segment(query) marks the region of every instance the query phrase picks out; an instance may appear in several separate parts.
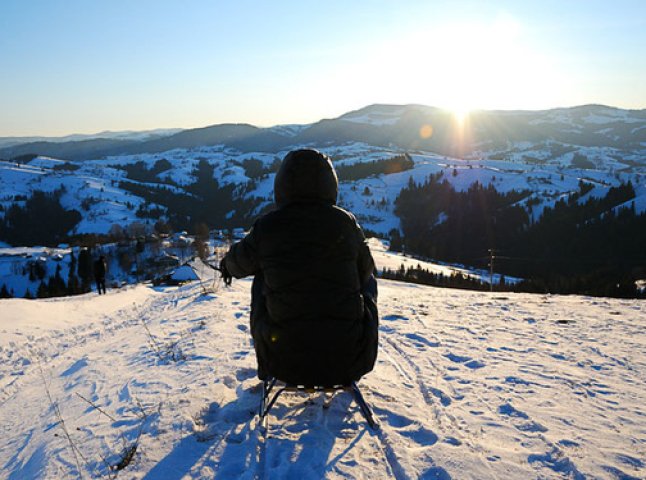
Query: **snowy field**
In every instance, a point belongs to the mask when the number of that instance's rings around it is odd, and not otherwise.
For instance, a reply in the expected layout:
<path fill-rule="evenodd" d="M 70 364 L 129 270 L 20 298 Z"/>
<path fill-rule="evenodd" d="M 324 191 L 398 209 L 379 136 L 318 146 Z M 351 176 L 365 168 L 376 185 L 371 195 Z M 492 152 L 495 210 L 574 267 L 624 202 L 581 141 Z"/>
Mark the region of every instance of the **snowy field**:
<path fill-rule="evenodd" d="M 249 280 L 236 281 L 229 289 L 205 276 L 203 284 L 193 283 L 177 288 L 130 287 L 99 297 L 94 293 L 76 297 L 29 301 L 20 299 L 0 300 L 0 478 L 9 480 L 87 478 L 168 479 L 306 478 L 485 479 L 644 479 L 646 475 L 646 305 L 643 301 L 565 296 L 482 293 L 380 281 L 380 351 L 377 367 L 358 384 L 382 425 L 379 431 L 370 430 L 347 393 L 338 395 L 328 410 L 322 409 L 322 398 L 284 394 L 271 412 L 265 438 L 254 415 L 261 396 L 249 331 Z"/>

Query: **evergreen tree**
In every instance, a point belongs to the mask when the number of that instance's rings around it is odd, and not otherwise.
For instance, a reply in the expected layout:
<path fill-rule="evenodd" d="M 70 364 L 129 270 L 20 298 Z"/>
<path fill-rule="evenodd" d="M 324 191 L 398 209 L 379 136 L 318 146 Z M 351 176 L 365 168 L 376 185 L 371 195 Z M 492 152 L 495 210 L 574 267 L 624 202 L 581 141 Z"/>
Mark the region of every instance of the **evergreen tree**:
<path fill-rule="evenodd" d="M 64 296 L 67 292 L 67 287 L 61 275 L 61 268 L 60 264 L 58 264 L 54 276 L 50 277 L 47 287 L 49 297 L 53 297 Z"/>
<path fill-rule="evenodd" d="M 9 298 L 13 298 L 13 296 L 8 290 L 5 284 L 3 284 L 1 289 L 0 290 L 0 298 L 5 298 L 3 299 Z"/>
<path fill-rule="evenodd" d="M 48 288 L 46 283 L 43 279 L 40 283 L 37 290 L 37 295 L 36 293 L 37 298 L 47 298 L 48 296 Z"/>
<path fill-rule="evenodd" d="M 67 234 L 81 221 L 81 214 L 75 210 L 66 210 L 60 203 L 61 190 L 51 193 L 40 191 L 34 191 L 32 195 L 25 203 L 24 207 L 14 203 L 6 212 L 4 216 L 0 221 L 0 238 L 13 245 L 55 245 L 67 239 Z"/>
<path fill-rule="evenodd" d="M 72 295 L 79 293 L 79 283 L 78 278 L 76 275 L 77 265 L 76 258 L 72 250 L 70 256 L 70 261 L 68 277 L 67 286 L 67 294 Z"/>
<path fill-rule="evenodd" d="M 389 250 L 397 252 L 401 252 L 403 247 L 403 243 L 401 235 L 398 229 L 392 229 L 389 233 L 390 241 Z"/>
<path fill-rule="evenodd" d="M 78 275 L 81 280 L 81 287 L 83 292 L 87 292 L 90 290 L 93 277 L 93 261 L 90 249 L 88 248 L 82 248 L 79 254 L 77 271 Z"/>

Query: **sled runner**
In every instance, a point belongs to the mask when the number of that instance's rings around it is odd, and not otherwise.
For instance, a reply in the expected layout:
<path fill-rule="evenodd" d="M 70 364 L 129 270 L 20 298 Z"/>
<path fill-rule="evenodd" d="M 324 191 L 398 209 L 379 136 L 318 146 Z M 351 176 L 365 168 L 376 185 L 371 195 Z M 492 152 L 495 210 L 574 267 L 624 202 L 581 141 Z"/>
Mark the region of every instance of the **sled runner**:
<path fill-rule="evenodd" d="M 297 385 L 292 385 L 281 382 L 273 396 L 270 398 L 271 392 L 279 381 L 275 378 L 271 378 L 263 382 L 263 391 L 259 411 L 259 417 L 261 421 L 266 417 L 280 395 L 284 392 L 297 392 L 310 394 L 315 393 L 323 393 L 333 395 L 340 391 L 345 391 L 351 393 L 361 412 L 369 426 L 374 430 L 379 429 L 379 425 L 375 419 L 371 409 L 366 402 L 355 381 L 348 385 L 341 385 L 330 387 L 309 387 Z M 330 402 L 325 402 L 324 408 L 328 407 Z"/>

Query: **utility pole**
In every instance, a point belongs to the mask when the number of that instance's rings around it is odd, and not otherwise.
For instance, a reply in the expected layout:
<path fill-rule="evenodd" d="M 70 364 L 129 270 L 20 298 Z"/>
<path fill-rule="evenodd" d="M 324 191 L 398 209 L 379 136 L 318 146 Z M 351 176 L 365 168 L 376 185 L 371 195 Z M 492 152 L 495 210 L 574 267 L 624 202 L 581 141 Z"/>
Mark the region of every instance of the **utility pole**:
<path fill-rule="evenodd" d="M 489 264 L 490 270 L 490 291 L 493 292 L 493 272 L 494 266 L 495 252 L 493 248 L 489 249 L 488 250 L 488 251 L 490 255 L 490 260 Z"/>

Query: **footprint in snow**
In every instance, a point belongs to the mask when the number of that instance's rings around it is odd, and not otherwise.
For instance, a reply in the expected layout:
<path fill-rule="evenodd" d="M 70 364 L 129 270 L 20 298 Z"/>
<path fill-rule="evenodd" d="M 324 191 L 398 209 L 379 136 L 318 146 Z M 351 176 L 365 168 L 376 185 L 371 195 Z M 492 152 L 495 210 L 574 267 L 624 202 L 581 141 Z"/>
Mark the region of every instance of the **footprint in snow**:
<path fill-rule="evenodd" d="M 71 365 L 71 366 L 59 375 L 62 377 L 66 377 L 72 375 L 76 373 L 80 370 L 88 365 L 87 358 L 83 358 L 79 360 L 78 360 Z"/>
<path fill-rule="evenodd" d="M 430 392 L 441 401 L 440 402 L 444 407 L 448 406 L 452 403 L 452 399 L 445 393 L 441 390 L 437 388 L 433 387 L 429 387 Z"/>
<path fill-rule="evenodd" d="M 445 437 L 443 440 L 443 442 L 453 446 L 458 446 L 462 445 L 462 442 L 458 439 L 454 437 L 448 436 L 450 437 Z"/>
<path fill-rule="evenodd" d="M 418 425 L 415 429 L 411 430 L 401 430 L 399 433 L 403 436 L 408 438 L 412 440 L 416 443 L 421 446 L 430 446 L 435 444 L 438 440 L 438 436 L 432 431 Z"/>
<path fill-rule="evenodd" d="M 548 428 L 547 428 L 537 422 L 531 421 L 530 422 L 522 424 L 516 425 L 516 428 L 521 431 L 526 432 L 539 432 L 543 433 L 548 431 Z"/>
<path fill-rule="evenodd" d="M 561 446 L 571 448 L 576 448 L 580 446 L 580 444 L 574 441 L 566 439 L 562 439 L 557 443 Z"/>
<path fill-rule="evenodd" d="M 452 353 L 445 354 L 445 356 L 450 360 L 455 363 L 463 363 L 468 361 L 471 360 L 471 357 L 457 355 Z"/>
<path fill-rule="evenodd" d="M 238 381 L 231 376 L 229 375 L 225 375 L 222 379 L 222 383 L 227 387 L 231 389 L 235 389 L 238 384 Z"/>
<path fill-rule="evenodd" d="M 256 370 L 251 368 L 242 368 L 236 372 L 236 377 L 239 382 L 244 382 L 244 381 L 255 377 L 256 375 Z"/>
<path fill-rule="evenodd" d="M 420 480 L 450 480 L 453 478 L 449 474 L 445 469 L 441 467 L 433 466 L 426 471 L 422 473 L 419 477 Z"/>
<path fill-rule="evenodd" d="M 384 418 L 385 416 L 385 421 L 401 435 L 412 440 L 420 446 L 429 446 L 435 444 L 438 440 L 438 436 L 432 431 L 428 429 L 411 419 L 405 416 L 397 414 L 391 411 L 375 407 L 375 413 L 377 413 L 379 417 Z"/>
<path fill-rule="evenodd" d="M 527 414 L 515 408 L 509 403 L 504 404 L 499 406 L 498 411 L 500 414 L 512 417 L 527 419 L 529 418 Z"/>
<path fill-rule="evenodd" d="M 393 314 L 391 315 L 387 315 L 383 317 L 382 316 L 382 320 L 389 321 L 393 321 L 402 320 L 407 321 L 409 320 L 408 317 L 403 316 L 401 315 Z"/>
<path fill-rule="evenodd" d="M 505 383 L 508 383 L 516 385 L 522 385 L 526 386 L 535 385 L 534 383 L 523 379 L 519 377 L 511 376 L 507 376 L 505 379 Z"/>
<path fill-rule="evenodd" d="M 243 351 L 238 351 L 233 353 L 232 358 L 234 360 L 238 360 L 243 359 L 248 356 L 248 355 L 250 352 L 246 350 L 241 350 Z"/>
<path fill-rule="evenodd" d="M 552 470 L 557 473 L 562 477 L 566 476 L 575 480 L 584 480 L 585 476 L 578 470 L 576 466 L 558 447 L 554 447 L 551 451 L 544 454 L 532 454 L 528 456 L 528 461 L 531 465 L 537 463 Z"/>
<path fill-rule="evenodd" d="M 542 425 L 529 419 L 529 416 L 525 413 L 514 408 L 511 404 L 507 403 L 499 406 L 498 411 L 500 414 L 508 416 L 514 418 L 524 420 L 529 420 L 526 422 L 517 423 L 515 426 L 518 430 L 525 432 L 545 432 L 549 430 Z"/>
<path fill-rule="evenodd" d="M 486 366 L 487 365 L 483 362 L 478 360 L 472 360 L 472 361 L 465 363 L 465 366 L 473 370 L 482 368 Z"/>
<path fill-rule="evenodd" d="M 449 353 L 444 355 L 450 360 L 455 363 L 463 363 L 467 367 L 471 369 L 477 369 L 485 367 L 487 365 L 483 362 L 478 360 L 472 360 L 471 357 L 458 355 L 451 353 Z M 455 370 L 455 368 L 448 367 L 450 369 Z"/>
<path fill-rule="evenodd" d="M 394 428 L 398 429 L 406 427 L 412 424 L 414 422 L 410 418 L 397 414 L 393 412 L 375 407 L 375 411 L 379 413 L 379 416 L 385 416 L 388 424 Z"/>
<path fill-rule="evenodd" d="M 420 335 L 413 333 L 407 333 L 409 334 L 405 334 L 405 337 L 418 343 L 429 347 L 439 347 L 439 342 L 432 342 L 430 341 L 426 338 Z"/>

